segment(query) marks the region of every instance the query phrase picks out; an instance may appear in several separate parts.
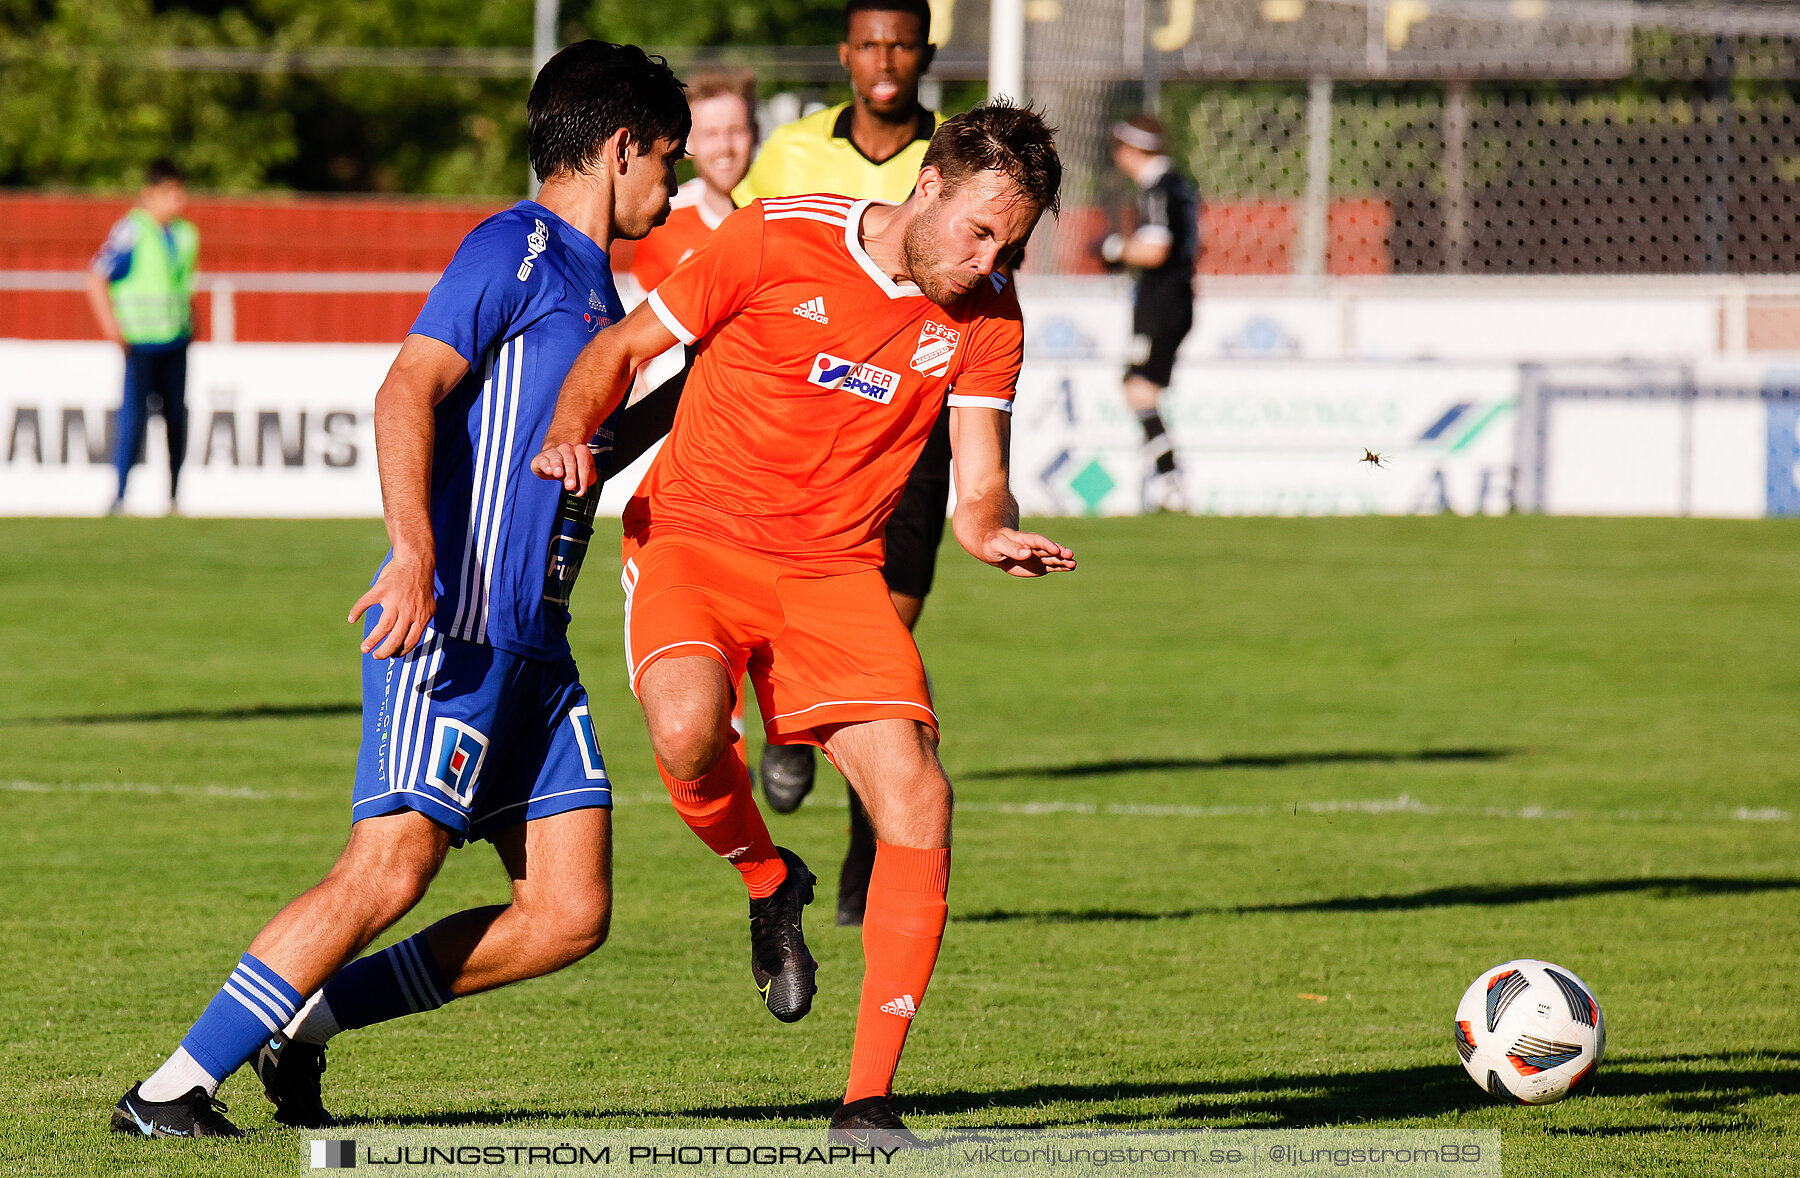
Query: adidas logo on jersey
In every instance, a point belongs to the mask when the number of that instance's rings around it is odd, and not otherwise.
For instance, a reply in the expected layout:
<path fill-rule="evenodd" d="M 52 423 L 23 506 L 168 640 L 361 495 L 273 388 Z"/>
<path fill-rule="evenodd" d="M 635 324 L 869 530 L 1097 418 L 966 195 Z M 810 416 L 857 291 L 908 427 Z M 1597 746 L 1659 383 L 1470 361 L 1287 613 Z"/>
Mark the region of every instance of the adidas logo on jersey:
<path fill-rule="evenodd" d="M 830 320 L 825 310 L 822 296 L 817 296 L 791 309 L 793 314 L 810 319 L 821 324 L 829 324 Z"/>
<path fill-rule="evenodd" d="M 880 1011 L 910 1020 L 914 1018 L 917 1012 L 916 1003 L 911 995 L 902 995 L 880 1006 Z"/>

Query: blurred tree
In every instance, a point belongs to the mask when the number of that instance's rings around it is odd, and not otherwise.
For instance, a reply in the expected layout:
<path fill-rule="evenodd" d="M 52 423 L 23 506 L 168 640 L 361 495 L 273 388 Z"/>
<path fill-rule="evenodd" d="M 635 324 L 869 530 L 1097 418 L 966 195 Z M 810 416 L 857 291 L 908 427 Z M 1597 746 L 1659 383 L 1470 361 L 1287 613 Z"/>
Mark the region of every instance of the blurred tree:
<path fill-rule="evenodd" d="M 801 45 L 835 44 L 841 37 L 843 0 L 674 0 L 661 4 L 646 4 L 636 0 L 589 0 L 585 3 L 565 2 L 562 6 L 568 40 L 590 37 L 648 46 Z"/>
<path fill-rule="evenodd" d="M 157 56 L 179 49 L 237 49 L 275 52 L 344 47 L 523 49 L 531 44 L 533 0 L 152 0 L 0 0 L 0 185 L 133 187 L 144 161 L 164 153 L 179 159 L 201 188 L 509 195 L 525 188 L 524 109 L 528 77 L 443 76 L 412 69 L 359 68 L 302 73 L 273 66 L 257 74 L 170 68 Z M 613 0 L 562 0 L 560 30 L 563 43 L 590 36 L 657 47 L 828 44 L 838 40 L 841 0 L 670 0 L 656 5 Z"/>
<path fill-rule="evenodd" d="M 523 192 L 527 181 L 524 140 L 524 100 L 530 86 L 528 77 L 435 76 L 411 70 L 360 69 L 294 76 L 287 107 L 296 118 L 297 151 L 293 159 L 270 173 L 271 182 L 302 190 L 504 195 Z M 519 48 L 531 44 L 532 0 L 396 0 L 374 5 L 362 0 L 253 0 L 245 5 L 275 48 L 382 47 Z"/>
<path fill-rule="evenodd" d="M 286 78 L 216 73 L 181 73 L 141 67 L 145 56 L 175 46 L 256 47 L 259 31 L 237 11 L 210 18 L 186 11 L 155 12 L 148 0 L 0 0 L 0 184 L 135 187 L 145 161 L 163 153 L 178 158 L 199 186 L 230 190 L 266 185 L 270 171 L 294 158 L 297 148 Z"/>

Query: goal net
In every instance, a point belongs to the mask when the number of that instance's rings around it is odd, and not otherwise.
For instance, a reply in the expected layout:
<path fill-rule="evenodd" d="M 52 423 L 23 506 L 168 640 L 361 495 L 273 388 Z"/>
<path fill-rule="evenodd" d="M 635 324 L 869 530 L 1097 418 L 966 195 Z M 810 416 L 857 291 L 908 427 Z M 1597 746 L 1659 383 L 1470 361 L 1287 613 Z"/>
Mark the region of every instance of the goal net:
<path fill-rule="evenodd" d="M 1800 249 L 1794 194 L 1800 181 L 1800 12 L 1789 3 L 1636 3 L 1607 0 L 1026 0 L 1026 92 L 1056 123 L 1068 170 L 1067 213 L 1032 262 L 1040 271 L 1081 274 L 1096 267 L 1088 247 L 1125 195 L 1109 166 L 1105 129 L 1113 119 L 1148 108 L 1168 124 L 1175 159 L 1194 176 L 1207 203 L 1204 273 L 1291 275 L 1427 274 L 1696 275 L 1781 273 L 1798 268 Z M 963 0 L 938 7 L 954 16 L 949 51 L 973 52 L 987 43 L 986 4 Z"/>

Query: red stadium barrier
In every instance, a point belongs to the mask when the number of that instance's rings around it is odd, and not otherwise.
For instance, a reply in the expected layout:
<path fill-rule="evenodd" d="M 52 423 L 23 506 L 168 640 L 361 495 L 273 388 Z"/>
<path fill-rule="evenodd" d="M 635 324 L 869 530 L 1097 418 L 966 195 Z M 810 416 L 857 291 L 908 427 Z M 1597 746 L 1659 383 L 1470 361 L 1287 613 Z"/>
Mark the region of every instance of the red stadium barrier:
<path fill-rule="evenodd" d="M 1293 200 L 1243 201 L 1205 203 L 1202 212 L 1205 245 L 1197 272 L 1203 275 L 1284 275 L 1293 273 L 1300 254 L 1299 234 L 1302 204 Z M 1381 198 L 1334 200 L 1329 207 L 1326 270 L 1331 275 L 1389 275 L 1393 269 L 1389 240 L 1393 219 L 1391 205 Z"/>
<path fill-rule="evenodd" d="M 437 274 L 470 228 L 508 202 L 373 198 L 197 196 L 188 214 L 202 232 L 201 274 Z M 419 290 L 376 292 L 239 290 L 232 298 L 237 341 L 398 342 L 425 298 Z M 131 206 L 129 197 L 0 193 L 0 270 L 64 274 L 85 269 L 115 221 Z M 1298 254 L 1299 203 L 1291 200 L 1242 200 L 1204 205 L 1205 248 L 1197 271 L 1204 275 L 1278 275 L 1292 273 Z M 1328 272 L 1335 275 L 1391 274 L 1392 207 L 1382 199 L 1334 200 L 1329 211 Z M 0 336 L 33 339 L 95 339 L 99 336 L 80 290 L 0 289 Z M 1101 272 L 1097 261 L 1087 256 L 1088 241 L 1107 224 L 1099 210 L 1072 206 L 1063 213 L 1059 267 L 1070 273 Z M 211 339 L 211 299 L 197 300 L 197 338 Z M 620 274 L 630 267 L 631 243 L 620 242 L 613 253 Z"/>
<path fill-rule="evenodd" d="M 507 206 L 507 201 L 460 202 L 370 198 L 282 197 L 239 198 L 195 196 L 187 212 L 203 236 L 202 268 L 212 271 L 363 271 L 440 271 L 463 236 L 484 217 Z M 86 267 L 114 222 L 131 206 L 130 198 L 0 193 L 0 269 L 63 270 Z"/>
<path fill-rule="evenodd" d="M 1202 209 L 1203 250 L 1196 272 L 1204 276 L 1285 275 L 1294 273 L 1300 255 L 1299 234 L 1302 205 L 1298 200 L 1249 200 L 1205 202 Z M 1382 198 L 1335 200 L 1329 206 L 1326 269 L 1330 275 L 1384 275 L 1394 271 L 1389 242 L 1393 221 L 1391 206 Z M 1057 254 L 1051 268 L 1065 274 L 1101 274 L 1105 268 L 1091 251 L 1094 242 L 1106 233 L 1111 223 L 1104 210 L 1089 206 L 1066 207 L 1060 217 Z"/>
<path fill-rule="evenodd" d="M 201 196 L 192 200 L 188 214 L 202 233 L 201 273 L 437 273 L 447 263 L 461 239 L 473 226 L 508 202 L 459 202 L 363 198 L 280 197 L 234 198 Z M 424 298 L 418 291 L 372 293 L 239 291 L 235 296 L 236 339 L 250 341 L 396 342 L 403 336 Z M 113 224 L 130 206 L 130 198 L 0 193 L 0 271 L 70 272 L 85 269 Z M 0 290 L 0 335 L 19 338 L 90 339 L 99 337 L 80 291 Z M 197 299 L 198 338 L 210 338 L 210 299 Z"/>

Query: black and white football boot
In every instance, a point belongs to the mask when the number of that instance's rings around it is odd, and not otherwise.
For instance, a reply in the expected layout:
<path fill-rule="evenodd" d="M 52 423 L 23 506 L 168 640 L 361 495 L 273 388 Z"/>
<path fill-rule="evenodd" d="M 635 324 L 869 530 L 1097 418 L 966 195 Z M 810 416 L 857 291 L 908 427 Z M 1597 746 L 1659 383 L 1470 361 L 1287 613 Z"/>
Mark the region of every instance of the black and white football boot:
<path fill-rule="evenodd" d="M 244 1132 L 225 1117 L 227 1106 L 198 1085 L 172 1102 L 150 1102 L 139 1095 L 139 1085 L 135 1085 L 119 1101 L 112 1113 L 110 1129 L 115 1132 L 157 1138 L 232 1137 L 245 1136 Z"/>
<path fill-rule="evenodd" d="M 290 1039 L 286 1034 L 278 1034 L 264 1043 L 253 1060 L 253 1066 L 268 1098 L 275 1107 L 274 1119 L 285 1125 L 304 1128 L 323 1128 L 336 1124 L 335 1120 L 322 1104 L 321 1077 L 326 1069 L 325 1046 Z"/>

